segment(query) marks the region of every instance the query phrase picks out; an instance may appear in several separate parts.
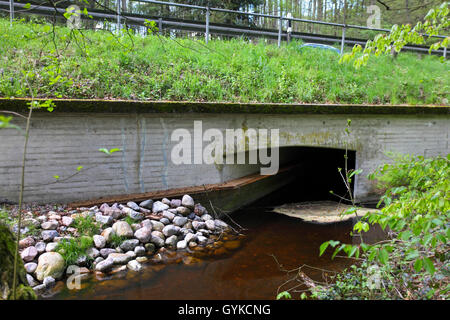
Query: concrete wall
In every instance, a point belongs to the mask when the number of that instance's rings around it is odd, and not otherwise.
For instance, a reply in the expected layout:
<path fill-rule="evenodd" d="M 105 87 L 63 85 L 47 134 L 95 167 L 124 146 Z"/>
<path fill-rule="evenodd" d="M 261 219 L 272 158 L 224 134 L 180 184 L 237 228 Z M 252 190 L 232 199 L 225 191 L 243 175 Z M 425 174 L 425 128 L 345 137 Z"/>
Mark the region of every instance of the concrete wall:
<path fill-rule="evenodd" d="M 356 167 L 363 169 L 363 174 L 358 177 L 355 184 L 355 196 L 361 200 L 373 197 L 373 187 L 365 176 L 379 165 L 389 160 L 382 152 L 389 151 L 422 155 L 426 156 L 445 155 L 449 153 L 449 138 L 450 116 L 446 114 L 403 115 L 399 114 L 278 114 L 151 113 L 88 113 L 66 112 L 41 113 L 33 115 L 27 159 L 25 202 L 54 202 L 59 203 L 132 193 L 137 193 L 221 182 L 259 171 L 259 165 L 174 165 L 171 160 L 171 149 L 177 143 L 170 140 L 172 131 L 178 128 L 186 128 L 193 134 L 194 120 L 203 120 L 203 130 L 210 128 L 226 129 L 245 128 L 280 129 L 280 146 L 303 146 L 345 148 L 345 137 L 344 130 L 348 118 L 352 119 L 350 148 L 356 151 Z M 15 129 L 1 129 L 0 134 L 0 200 L 17 201 L 19 189 L 23 138 Z M 99 152 L 98 148 L 121 148 L 124 152 L 117 152 L 109 156 Z M 289 151 L 282 154 L 282 161 L 288 161 Z M 25 123 L 17 118 L 14 123 L 24 127 Z M 83 166 L 82 170 L 77 173 L 77 166 Z M 56 181 L 54 175 L 61 177 Z"/>

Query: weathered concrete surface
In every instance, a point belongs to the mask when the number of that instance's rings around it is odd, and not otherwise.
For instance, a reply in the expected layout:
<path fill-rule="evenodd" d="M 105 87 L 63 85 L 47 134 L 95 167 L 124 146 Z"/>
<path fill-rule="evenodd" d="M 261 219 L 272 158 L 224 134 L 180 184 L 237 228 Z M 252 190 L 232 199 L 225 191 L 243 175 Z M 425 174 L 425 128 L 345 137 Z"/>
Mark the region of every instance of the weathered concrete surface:
<path fill-rule="evenodd" d="M 203 121 L 203 132 L 209 128 L 227 129 L 248 128 L 280 129 L 280 147 L 303 146 L 337 148 L 345 148 L 345 136 L 344 131 L 348 118 L 352 119 L 352 133 L 350 137 L 350 148 L 356 151 L 356 166 L 364 171 L 355 181 L 355 196 L 362 201 L 374 195 L 373 185 L 365 177 L 379 165 L 390 160 L 382 152 L 388 151 L 429 156 L 449 154 L 449 138 L 450 116 L 447 107 L 438 108 L 434 113 L 417 109 L 419 114 L 388 114 L 370 111 L 363 114 L 336 113 L 329 108 L 312 113 L 302 111 L 278 114 L 272 110 L 270 114 L 245 112 L 237 114 L 233 108 L 231 113 L 137 113 L 82 112 L 38 112 L 33 115 L 27 159 L 25 202 L 65 202 L 131 193 L 136 193 L 222 182 L 259 171 L 259 165 L 208 165 L 204 164 L 176 165 L 171 162 L 171 149 L 177 142 L 171 141 L 171 133 L 178 128 L 188 129 L 193 137 L 194 120 Z M 1 129 L 0 134 L 0 200 L 17 201 L 19 192 L 21 153 L 24 139 L 15 129 Z M 116 152 L 109 156 L 98 151 L 99 148 L 121 148 L 123 152 Z M 289 161 L 289 147 L 281 155 L 281 162 Z M 24 128 L 24 121 L 17 118 L 14 122 Z M 77 171 L 77 166 L 83 166 L 81 172 Z M 61 177 L 56 181 L 54 175 Z"/>

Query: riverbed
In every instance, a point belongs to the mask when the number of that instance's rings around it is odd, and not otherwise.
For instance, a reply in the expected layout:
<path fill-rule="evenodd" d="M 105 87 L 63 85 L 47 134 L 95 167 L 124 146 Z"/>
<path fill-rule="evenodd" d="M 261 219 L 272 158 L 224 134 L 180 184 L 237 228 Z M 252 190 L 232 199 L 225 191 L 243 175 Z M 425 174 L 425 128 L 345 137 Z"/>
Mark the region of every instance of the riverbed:
<path fill-rule="evenodd" d="M 353 238 L 349 235 L 352 225 L 351 221 L 323 225 L 307 223 L 297 219 L 272 212 L 267 208 L 254 205 L 232 215 L 233 220 L 246 229 L 241 231 L 242 236 L 224 241 L 226 249 L 212 255 L 195 259 L 195 263 L 187 264 L 182 261 L 190 254 L 173 252 L 172 259 L 160 264 L 147 263 L 141 272 L 131 271 L 115 274 L 107 278 L 97 278 L 95 274 L 90 274 L 87 280 L 83 280 L 80 290 L 69 290 L 62 282 L 55 294 L 47 299 L 174 299 L 275 299 L 280 286 L 294 275 L 281 270 L 291 270 L 304 264 L 332 271 L 341 271 L 352 262 L 347 259 L 338 258 L 331 261 L 330 254 L 319 257 L 319 245 L 325 241 L 331 239 L 351 243 Z M 321 280 L 322 271 L 306 268 L 304 273 L 316 280 Z"/>

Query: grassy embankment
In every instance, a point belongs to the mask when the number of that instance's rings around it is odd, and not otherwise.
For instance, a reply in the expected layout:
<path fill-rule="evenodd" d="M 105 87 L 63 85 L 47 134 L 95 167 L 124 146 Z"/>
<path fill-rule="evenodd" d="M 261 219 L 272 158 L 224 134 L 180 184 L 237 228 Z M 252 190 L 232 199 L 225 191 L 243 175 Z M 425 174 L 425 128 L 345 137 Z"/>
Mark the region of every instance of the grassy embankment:
<path fill-rule="evenodd" d="M 339 56 L 333 52 L 314 49 L 298 50 L 298 41 L 279 49 L 274 45 L 261 42 L 255 45 L 238 39 L 229 41 L 212 40 L 206 47 L 203 42 L 186 39 L 173 40 L 154 36 L 143 37 L 125 35 L 117 39 L 110 33 L 102 31 L 83 31 L 85 38 L 76 32 L 77 41 L 68 42 L 70 29 L 57 27 L 53 38 L 50 25 L 16 22 L 11 29 L 8 20 L 0 19 L 0 97 L 22 97 L 31 96 L 22 71 L 30 71 L 36 76 L 28 81 L 36 91 L 37 97 L 62 98 L 92 98 L 115 99 L 208 101 L 295 103 L 363 103 L 386 104 L 448 104 L 450 91 L 449 62 L 441 63 L 438 57 L 405 53 L 400 54 L 396 60 L 386 56 L 371 59 L 367 67 L 356 70 L 350 65 L 338 64 Z"/>

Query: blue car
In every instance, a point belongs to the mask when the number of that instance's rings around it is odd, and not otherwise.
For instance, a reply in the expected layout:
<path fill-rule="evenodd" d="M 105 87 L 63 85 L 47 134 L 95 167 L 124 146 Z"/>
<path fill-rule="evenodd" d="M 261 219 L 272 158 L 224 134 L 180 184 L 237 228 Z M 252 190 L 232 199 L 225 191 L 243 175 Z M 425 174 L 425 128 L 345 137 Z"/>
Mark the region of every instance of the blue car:
<path fill-rule="evenodd" d="M 331 50 L 337 52 L 339 54 L 341 53 L 339 49 L 333 47 L 328 45 L 312 43 L 306 43 L 298 47 L 300 48 L 298 49 L 302 49 L 304 47 L 309 47 L 322 49 L 327 50 Z"/>

